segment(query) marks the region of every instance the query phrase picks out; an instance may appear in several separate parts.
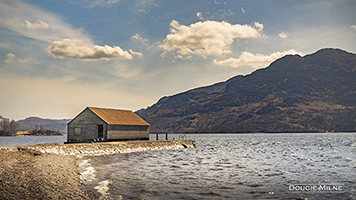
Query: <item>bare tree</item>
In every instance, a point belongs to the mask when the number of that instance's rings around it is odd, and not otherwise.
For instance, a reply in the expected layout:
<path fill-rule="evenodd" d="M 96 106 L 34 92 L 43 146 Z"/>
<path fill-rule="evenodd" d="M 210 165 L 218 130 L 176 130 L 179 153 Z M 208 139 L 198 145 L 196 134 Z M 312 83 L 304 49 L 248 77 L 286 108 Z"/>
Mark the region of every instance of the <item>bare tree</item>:
<path fill-rule="evenodd" d="M 44 133 L 45 131 L 46 133 L 46 130 L 43 125 L 40 125 L 40 132 Z"/>
<path fill-rule="evenodd" d="M 17 131 L 17 126 L 15 120 L 11 120 L 10 124 L 9 125 L 9 133 L 12 135 L 16 135 Z"/>
<path fill-rule="evenodd" d="M 10 121 L 10 120 L 1 116 L 0 117 L 0 135 L 10 136 L 12 135 L 16 135 L 17 129 L 16 122 L 13 120 Z"/>

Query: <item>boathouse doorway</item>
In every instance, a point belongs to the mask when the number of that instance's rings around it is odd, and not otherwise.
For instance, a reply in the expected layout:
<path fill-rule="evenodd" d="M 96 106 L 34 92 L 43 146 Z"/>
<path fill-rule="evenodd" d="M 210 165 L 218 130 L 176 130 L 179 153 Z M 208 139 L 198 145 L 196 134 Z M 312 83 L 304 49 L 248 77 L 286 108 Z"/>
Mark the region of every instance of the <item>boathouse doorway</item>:
<path fill-rule="evenodd" d="M 104 129 L 103 125 L 99 125 L 97 126 L 98 130 L 98 138 L 103 138 L 103 135 Z"/>

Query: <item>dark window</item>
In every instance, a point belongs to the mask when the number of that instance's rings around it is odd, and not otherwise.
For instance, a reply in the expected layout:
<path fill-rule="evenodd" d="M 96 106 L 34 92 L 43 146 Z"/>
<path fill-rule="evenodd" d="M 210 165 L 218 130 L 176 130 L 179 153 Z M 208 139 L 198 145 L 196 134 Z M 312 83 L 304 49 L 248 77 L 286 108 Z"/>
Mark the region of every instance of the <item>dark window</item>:
<path fill-rule="evenodd" d="M 81 133 L 81 128 L 79 127 L 75 127 L 74 130 L 74 135 L 80 135 Z"/>
<path fill-rule="evenodd" d="M 98 125 L 98 136 L 99 138 L 103 138 L 103 132 L 104 128 L 103 125 Z"/>

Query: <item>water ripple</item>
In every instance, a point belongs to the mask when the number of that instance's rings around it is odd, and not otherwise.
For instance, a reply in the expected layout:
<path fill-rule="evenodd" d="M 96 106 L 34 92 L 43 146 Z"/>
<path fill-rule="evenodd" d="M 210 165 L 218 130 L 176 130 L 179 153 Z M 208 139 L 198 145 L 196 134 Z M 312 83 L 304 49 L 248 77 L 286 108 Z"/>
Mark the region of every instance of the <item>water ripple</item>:
<path fill-rule="evenodd" d="M 356 192 L 352 189 L 356 181 L 356 134 L 331 134 L 200 134 L 188 135 L 190 139 L 195 139 L 198 145 L 197 149 L 184 149 L 173 151 L 163 151 L 91 157 L 89 162 L 96 172 L 96 180 L 90 183 L 94 187 L 104 180 L 110 181 L 106 196 L 128 199 L 294 199 L 298 198 L 319 199 L 346 199 Z M 288 191 L 288 184 L 313 184 L 326 182 L 343 184 L 345 191 L 341 193 L 315 194 L 308 194 Z"/>

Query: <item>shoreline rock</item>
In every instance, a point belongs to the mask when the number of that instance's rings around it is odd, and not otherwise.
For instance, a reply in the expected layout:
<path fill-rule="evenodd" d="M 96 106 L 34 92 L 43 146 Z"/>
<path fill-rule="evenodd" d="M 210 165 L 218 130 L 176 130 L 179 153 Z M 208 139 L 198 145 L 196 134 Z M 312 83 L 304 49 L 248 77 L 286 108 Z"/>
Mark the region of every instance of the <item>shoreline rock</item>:
<path fill-rule="evenodd" d="M 154 141 L 129 141 L 109 142 L 87 143 L 73 143 L 67 144 L 49 143 L 34 145 L 24 146 L 20 146 L 0 147 L 0 149 L 12 151 L 23 150 L 29 149 L 36 150 L 42 153 L 49 153 L 65 155 L 87 156 L 100 155 L 104 155 L 122 153 L 144 152 L 147 151 L 170 150 L 173 150 L 185 148 L 196 148 L 196 142 L 193 140 L 156 140 Z"/>

